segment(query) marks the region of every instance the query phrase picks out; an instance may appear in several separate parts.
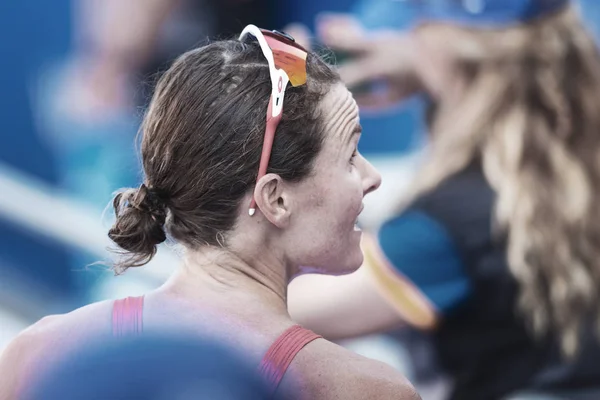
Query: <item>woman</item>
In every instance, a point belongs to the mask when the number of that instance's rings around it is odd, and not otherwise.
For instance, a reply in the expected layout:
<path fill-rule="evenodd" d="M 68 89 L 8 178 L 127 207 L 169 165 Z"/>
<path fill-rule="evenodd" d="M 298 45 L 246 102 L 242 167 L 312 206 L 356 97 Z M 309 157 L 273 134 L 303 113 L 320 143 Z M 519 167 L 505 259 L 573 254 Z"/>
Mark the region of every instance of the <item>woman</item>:
<path fill-rule="evenodd" d="M 322 22 L 321 39 L 332 47 L 357 53 L 357 58 L 339 70 L 348 86 L 375 79 L 385 81 L 389 89 L 362 98 L 381 107 L 419 91 L 427 92 L 432 101 L 430 116 L 430 149 L 414 195 L 399 213 L 364 241 L 365 265 L 355 273 L 344 277 L 302 277 L 291 285 L 289 295 L 290 312 L 293 318 L 328 338 L 337 339 L 387 330 L 407 323 L 432 333 L 435 351 L 443 368 L 454 381 L 452 399 L 498 399 L 520 392 L 552 393 L 569 399 L 600 398 L 600 350 L 593 328 L 598 319 L 600 299 L 600 199 L 596 187 L 600 186 L 600 59 L 596 46 L 567 0 L 490 0 L 476 13 L 455 2 L 422 2 L 423 22 L 408 34 L 388 32 L 366 37 L 352 20 L 331 16 Z"/>
<path fill-rule="evenodd" d="M 360 129 L 357 104 L 330 67 L 282 33 L 265 31 L 249 25 L 239 40 L 219 41 L 182 55 L 160 79 L 143 123 L 142 156 L 145 180 L 139 188 L 122 191 L 114 200 L 116 222 L 108 234 L 124 253 L 124 258 L 116 267 L 118 272 L 147 263 L 168 235 L 186 249 L 182 267 L 159 289 L 143 297 L 93 304 L 65 315 L 46 318 L 20 335 L 3 355 L 0 372 L 1 399 L 14 399 L 22 386 L 40 370 L 39 359 L 47 366 L 91 339 L 110 335 L 125 336 L 166 329 L 217 338 L 242 351 L 259 367 L 272 392 L 285 391 L 293 398 L 322 399 L 412 399 L 418 397 L 408 382 L 394 369 L 351 353 L 297 326 L 288 315 L 286 304 L 287 286 L 292 277 L 305 272 L 304 264 L 327 274 L 349 273 L 361 266 L 360 231 L 355 224 L 362 207 L 363 197 L 380 186 L 380 176 L 357 151 Z"/>

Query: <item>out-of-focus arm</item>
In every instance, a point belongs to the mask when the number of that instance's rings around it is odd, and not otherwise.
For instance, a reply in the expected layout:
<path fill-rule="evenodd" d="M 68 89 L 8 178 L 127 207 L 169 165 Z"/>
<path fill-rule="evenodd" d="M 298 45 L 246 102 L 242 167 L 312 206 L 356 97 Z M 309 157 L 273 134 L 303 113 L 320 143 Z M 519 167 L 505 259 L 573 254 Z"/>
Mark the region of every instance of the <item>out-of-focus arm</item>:
<path fill-rule="evenodd" d="M 74 45 L 70 62 L 66 67 L 65 81 L 61 86 L 57 99 L 60 108 L 72 118 L 88 121 L 104 120 L 133 106 L 134 102 L 134 94 L 129 85 L 136 80 L 132 78 L 145 66 L 151 56 L 164 23 L 181 0 L 78 0 L 73 3 Z"/>
<path fill-rule="evenodd" d="M 77 51 L 103 63 L 109 63 L 122 68 L 135 68 L 145 62 L 154 45 L 163 24 L 174 8 L 178 6 L 181 0 L 80 0 L 75 3 L 75 29 L 78 40 L 76 47 Z"/>
<path fill-rule="evenodd" d="M 343 276 L 330 276 L 313 274 L 297 277 L 290 285 L 288 289 L 288 307 L 291 317 L 304 326 L 331 340 L 336 340 L 360 336 L 372 333 L 384 331 L 403 325 L 403 319 L 398 313 L 385 299 L 367 268 L 363 266 L 357 271 L 351 274 Z"/>

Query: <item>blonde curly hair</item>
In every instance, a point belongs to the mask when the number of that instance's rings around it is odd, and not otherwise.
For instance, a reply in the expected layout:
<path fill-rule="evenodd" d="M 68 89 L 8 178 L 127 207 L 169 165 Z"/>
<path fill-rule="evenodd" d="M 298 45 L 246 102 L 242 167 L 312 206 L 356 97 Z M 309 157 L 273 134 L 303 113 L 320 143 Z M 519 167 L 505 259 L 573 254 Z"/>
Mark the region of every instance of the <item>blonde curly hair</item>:
<path fill-rule="evenodd" d="M 458 98 L 450 102 L 441 101 L 431 123 L 431 152 L 419 180 L 418 192 L 423 193 L 476 160 L 481 160 L 485 176 L 497 194 L 494 226 L 507 237 L 509 266 L 520 287 L 519 307 L 538 335 L 552 332 L 560 338 L 565 355 L 576 354 L 582 322 L 592 314 L 600 322 L 600 60 L 595 43 L 583 26 L 575 9 L 568 9 L 525 25 L 499 30 L 472 30 L 444 24 L 429 24 L 418 28 L 417 34 L 442 37 L 465 84 Z"/>

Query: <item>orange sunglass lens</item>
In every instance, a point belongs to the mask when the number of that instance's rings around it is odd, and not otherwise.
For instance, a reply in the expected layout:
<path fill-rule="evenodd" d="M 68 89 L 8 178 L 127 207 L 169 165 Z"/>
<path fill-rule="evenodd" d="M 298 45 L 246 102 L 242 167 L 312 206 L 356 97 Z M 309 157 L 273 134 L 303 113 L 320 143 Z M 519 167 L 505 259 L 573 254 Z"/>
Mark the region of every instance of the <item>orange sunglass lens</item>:
<path fill-rule="evenodd" d="M 307 52 L 298 45 L 294 45 L 285 43 L 277 37 L 274 37 L 270 35 L 264 35 L 267 42 L 273 53 L 274 61 L 276 67 L 285 71 L 289 78 L 292 86 L 299 86 L 305 84 L 307 79 L 306 64 Z"/>

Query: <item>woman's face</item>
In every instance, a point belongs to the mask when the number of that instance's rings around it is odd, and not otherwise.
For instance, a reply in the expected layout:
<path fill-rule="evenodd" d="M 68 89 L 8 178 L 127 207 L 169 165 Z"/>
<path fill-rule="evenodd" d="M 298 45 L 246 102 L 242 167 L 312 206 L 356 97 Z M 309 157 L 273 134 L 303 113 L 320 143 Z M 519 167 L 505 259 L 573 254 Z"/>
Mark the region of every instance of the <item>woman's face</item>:
<path fill-rule="evenodd" d="M 358 153 L 357 147 L 361 131 L 358 108 L 350 92 L 341 83 L 332 87 L 324 99 L 322 106 L 323 117 L 325 121 L 325 138 L 323 147 L 316 159 L 312 175 L 296 185 L 294 198 L 297 205 L 288 236 L 289 240 L 288 247 L 296 264 L 308 266 L 304 270 L 315 270 L 329 274 L 341 274 L 353 272 L 362 264 L 363 258 L 360 246 L 361 232 L 356 225 L 357 219 L 363 207 L 363 199 L 366 194 L 378 188 L 381 182 L 381 177 L 371 164 Z"/>

